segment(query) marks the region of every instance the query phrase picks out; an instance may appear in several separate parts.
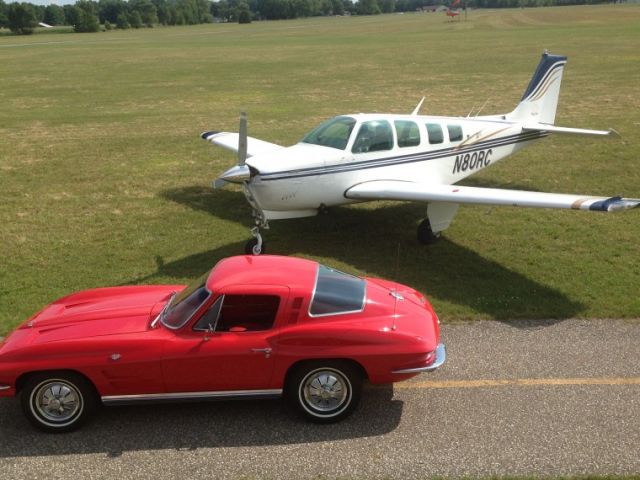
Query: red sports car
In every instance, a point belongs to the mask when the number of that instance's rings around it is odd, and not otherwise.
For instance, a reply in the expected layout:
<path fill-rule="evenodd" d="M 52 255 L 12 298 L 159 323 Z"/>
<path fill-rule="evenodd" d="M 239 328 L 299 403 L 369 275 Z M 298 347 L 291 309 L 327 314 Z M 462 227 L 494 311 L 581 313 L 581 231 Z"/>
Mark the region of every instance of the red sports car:
<path fill-rule="evenodd" d="M 0 396 L 19 396 L 24 414 L 38 429 L 59 432 L 77 429 L 101 402 L 106 405 L 138 402 L 270 397 L 286 396 L 304 416 L 315 422 L 333 422 L 348 416 L 358 404 L 363 381 L 379 384 L 396 382 L 439 367 L 445 361 L 445 350 L 439 339 L 439 321 L 428 301 L 419 292 L 397 283 L 373 278 L 359 278 L 304 259 L 263 255 L 226 258 L 189 286 L 177 285 L 112 287 L 84 291 L 60 298 L 29 319 L 0 343 Z"/>

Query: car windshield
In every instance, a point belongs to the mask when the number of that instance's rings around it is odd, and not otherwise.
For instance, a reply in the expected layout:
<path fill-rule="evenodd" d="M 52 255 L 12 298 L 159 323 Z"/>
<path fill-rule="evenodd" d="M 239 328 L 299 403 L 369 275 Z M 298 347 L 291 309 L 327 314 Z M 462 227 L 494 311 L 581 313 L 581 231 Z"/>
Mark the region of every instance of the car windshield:
<path fill-rule="evenodd" d="M 162 324 L 171 329 L 178 329 L 182 327 L 191 319 L 194 314 L 203 304 L 211 294 L 206 287 L 206 282 L 210 272 L 207 272 L 180 292 L 174 295 L 165 307 L 160 318 Z"/>
<path fill-rule="evenodd" d="M 366 280 L 330 268 L 323 265 L 319 265 L 316 283 L 313 296 L 309 310 L 310 316 L 318 316 L 333 315 L 359 312 L 363 310 L 365 302 L 366 284 Z"/>
<path fill-rule="evenodd" d="M 323 123 L 318 127 L 306 135 L 301 141 L 303 143 L 313 144 L 343 150 L 346 148 L 350 137 L 356 122 L 352 117 L 340 116 L 327 121 Z"/>

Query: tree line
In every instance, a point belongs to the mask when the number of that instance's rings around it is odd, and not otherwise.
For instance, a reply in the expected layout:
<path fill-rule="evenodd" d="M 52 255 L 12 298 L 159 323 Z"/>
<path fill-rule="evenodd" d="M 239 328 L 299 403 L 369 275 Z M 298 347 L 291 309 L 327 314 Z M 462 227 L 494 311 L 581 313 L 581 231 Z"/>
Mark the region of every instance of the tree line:
<path fill-rule="evenodd" d="M 28 3 L 10 3 L 0 0 L 0 28 L 8 28 L 16 34 L 32 34 L 39 22 L 54 26 L 63 25 L 72 26 L 76 32 L 98 32 L 103 24 L 104 29 L 118 28 L 122 29 L 148 27 L 156 25 L 193 25 L 217 21 L 247 23 L 256 20 L 290 19 L 303 17 L 337 15 L 370 15 L 383 13 L 404 12 L 435 8 L 441 5 L 449 6 L 452 0 L 360 0 L 355 3 L 351 0 L 219 0 L 215 2 L 208 0 L 79 0 L 73 5 L 35 5 Z M 466 0 L 459 5 L 482 8 L 530 7 L 605 3 L 613 0 Z"/>

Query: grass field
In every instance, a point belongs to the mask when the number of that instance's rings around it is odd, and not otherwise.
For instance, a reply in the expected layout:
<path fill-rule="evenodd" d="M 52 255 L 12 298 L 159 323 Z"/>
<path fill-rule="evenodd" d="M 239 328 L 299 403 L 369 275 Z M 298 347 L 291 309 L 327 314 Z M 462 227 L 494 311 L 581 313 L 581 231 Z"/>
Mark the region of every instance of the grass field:
<path fill-rule="evenodd" d="M 211 191 L 209 181 L 235 161 L 232 153 L 213 148 L 197 137 L 201 131 L 212 129 L 236 130 L 239 110 L 249 111 L 249 135 L 291 145 L 320 121 L 340 113 L 367 111 L 410 112 L 423 94 L 427 97 L 423 111 L 445 115 L 464 115 L 487 100 L 483 113 L 509 112 L 521 96 L 544 49 L 569 56 L 557 117 L 557 125 L 618 130 L 623 138 L 610 140 L 554 136 L 469 180 L 469 184 L 548 191 L 640 197 L 640 6 L 629 5 L 470 12 L 467 21 L 447 23 L 444 14 L 414 14 L 165 28 L 90 34 L 43 34 L 30 37 L 0 36 L 0 304 L 0 335 L 48 302 L 70 291 L 107 285 L 188 281 L 212 266 L 219 258 L 241 252 L 250 227 L 250 210 L 239 190 Z M 337 209 L 317 218 L 273 222 L 266 236 L 270 253 L 310 257 L 349 271 L 392 278 L 419 288 L 430 297 L 443 320 L 590 317 L 640 317 L 640 211 L 609 215 L 581 212 L 463 206 L 441 242 L 428 248 L 416 245 L 414 229 L 427 210 L 424 204 L 381 202 Z"/>

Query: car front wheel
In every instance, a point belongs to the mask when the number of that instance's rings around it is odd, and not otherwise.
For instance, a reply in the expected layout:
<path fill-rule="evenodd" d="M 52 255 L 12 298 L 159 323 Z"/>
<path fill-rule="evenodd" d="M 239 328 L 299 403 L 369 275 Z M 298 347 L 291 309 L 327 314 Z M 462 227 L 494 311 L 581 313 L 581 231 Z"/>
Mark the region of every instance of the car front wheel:
<path fill-rule="evenodd" d="M 362 377 L 357 368 L 347 362 L 337 361 L 329 362 L 315 362 L 306 364 L 294 371 L 287 386 L 287 395 L 289 399 L 306 418 L 317 423 L 331 423 L 339 421 L 351 414 L 359 402 L 361 394 Z"/>
<path fill-rule="evenodd" d="M 42 430 L 50 432 L 66 432 L 76 430 L 87 418 L 93 411 L 97 403 L 95 391 L 90 383 L 83 377 L 72 372 L 55 373 L 55 372 L 32 375 L 27 381 L 21 393 L 21 404 L 24 414 L 33 425 Z"/>

